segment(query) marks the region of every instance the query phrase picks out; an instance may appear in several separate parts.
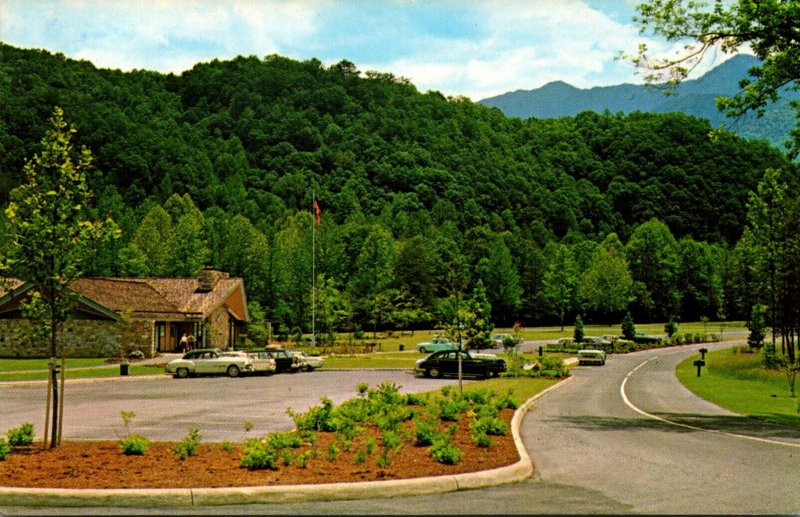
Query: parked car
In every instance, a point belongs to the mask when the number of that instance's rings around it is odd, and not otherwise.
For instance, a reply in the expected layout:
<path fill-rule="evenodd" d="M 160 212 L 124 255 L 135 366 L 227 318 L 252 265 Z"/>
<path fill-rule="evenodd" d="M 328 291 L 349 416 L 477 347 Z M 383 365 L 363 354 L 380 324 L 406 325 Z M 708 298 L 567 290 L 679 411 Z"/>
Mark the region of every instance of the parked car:
<path fill-rule="evenodd" d="M 245 357 L 249 359 L 253 366 L 252 373 L 257 374 L 273 374 L 276 370 L 276 361 L 264 353 L 255 352 L 235 351 L 227 351 L 221 353 L 222 356 Z"/>
<path fill-rule="evenodd" d="M 461 367 L 463 376 L 476 376 L 484 378 L 495 377 L 507 370 L 505 361 L 492 354 L 478 353 L 471 351 L 443 350 L 432 354 L 426 358 L 422 358 L 416 361 L 415 372 L 421 373 L 426 377 L 438 378 L 447 375 L 458 375 L 459 354 L 461 357 Z"/>
<path fill-rule="evenodd" d="M 300 363 L 300 369 L 306 371 L 313 371 L 314 369 L 321 368 L 324 364 L 324 359 L 318 356 L 313 356 L 309 355 L 302 351 L 293 351 L 292 353 L 299 359 Z"/>
<path fill-rule="evenodd" d="M 417 350 L 421 353 L 426 353 L 450 350 L 458 350 L 458 344 L 453 342 L 446 338 L 438 336 L 432 339 L 431 341 L 418 343 L 416 346 Z"/>
<path fill-rule="evenodd" d="M 259 355 L 264 354 L 265 356 L 274 360 L 276 364 L 276 373 L 281 373 L 285 372 L 294 373 L 300 370 L 301 364 L 299 358 L 295 357 L 291 350 L 270 346 L 263 349 L 249 350 L 250 353 L 259 353 Z"/>
<path fill-rule="evenodd" d="M 606 360 L 606 354 L 603 350 L 593 349 L 587 349 L 578 350 L 578 359 L 579 365 L 591 364 L 604 365 Z"/>
<path fill-rule="evenodd" d="M 237 377 L 243 373 L 253 372 L 253 364 L 247 356 L 237 355 L 226 355 L 218 349 L 197 349 L 186 353 L 182 358 L 171 361 L 166 365 L 165 370 L 167 374 L 171 374 L 177 378 L 185 378 L 191 375 L 201 375 L 226 374 L 231 377 Z"/>

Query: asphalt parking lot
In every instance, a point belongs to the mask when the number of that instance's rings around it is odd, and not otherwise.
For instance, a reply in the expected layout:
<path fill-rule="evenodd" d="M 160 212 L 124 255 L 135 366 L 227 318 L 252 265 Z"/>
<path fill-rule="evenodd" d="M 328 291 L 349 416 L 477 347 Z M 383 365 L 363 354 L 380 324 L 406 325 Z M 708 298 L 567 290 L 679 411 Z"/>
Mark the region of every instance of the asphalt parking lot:
<path fill-rule="evenodd" d="M 420 392 L 458 383 L 455 379 L 438 380 L 415 377 L 411 371 L 381 370 L 322 371 L 234 378 L 222 377 L 204 377 L 184 379 L 174 379 L 168 376 L 138 377 L 120 377 L 98 380 L 76 380 L 65 383 L 63 439 L 115 439 L 125 432 L 120 412 L 129 411 L 135 412 L 130 431 L 143 434 L 153 440 L 177 440 L 185 436 L 190 428 L 197 428 L 205 441 L 240 441 L 247 436 L 261 436 L 272 431 L 291 430 L 294 426 L 286 408 L 301 412 L 320 403 L 321 397 L 326 396 L 338 404 L 357 395 L 356 385 L 365 381 L 373 388 L 384 382 L 392 382 L 400 386 L 402 392 Z M 46 383 L 42 382 L 0 383 L 0 431 L 31 422 L 38 437 L 43 435 Z M 245 433 L 245 422 L 252 423 L 252 430 Z"/>

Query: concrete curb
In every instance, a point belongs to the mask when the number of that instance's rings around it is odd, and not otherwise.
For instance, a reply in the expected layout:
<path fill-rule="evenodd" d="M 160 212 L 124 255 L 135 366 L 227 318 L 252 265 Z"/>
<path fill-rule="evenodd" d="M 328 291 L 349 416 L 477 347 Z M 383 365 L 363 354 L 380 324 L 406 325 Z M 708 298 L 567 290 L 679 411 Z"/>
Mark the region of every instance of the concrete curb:
<path fill-rule="evenodd" d="M 494 486 L 521 481 L 530 477 L 534 471 L 532 462 L 524 447 L 520 432 L 523 417 L 538 399 L 572 378 L 568 377 L 527 400 L 515 413 L 511 425 L 512 435 L 521 460 L 511 465 L 485 471 L 429 477 L 381 481 L 300 485 L 280 485 L 222 488 L 178 489 L 73 489 L 0 487 L 0 506 L 58 507 L 174 507 L 230 505 L 264 503 L 383 498 L 440 493 Z"/>

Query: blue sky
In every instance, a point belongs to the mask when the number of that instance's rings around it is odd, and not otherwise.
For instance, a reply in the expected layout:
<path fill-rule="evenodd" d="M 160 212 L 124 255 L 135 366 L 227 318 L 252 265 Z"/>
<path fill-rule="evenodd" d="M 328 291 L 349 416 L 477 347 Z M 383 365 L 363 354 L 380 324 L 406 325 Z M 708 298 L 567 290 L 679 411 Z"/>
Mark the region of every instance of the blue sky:
<path fill-rule="evenodd" d="M 360 69 L 387 72 L 410 79 L 420 91 L 437 90 L 447 95 L 464 95 L 476 100 L 518 89 L 532 89 L 558 79 L 582 88 L 641 81 L 630 64 L 614 60 L 620 51 L 633 52 L 640 42 L 647 42 L 651 48 L 664 53 L 671 47 L 640 34 L 631 21 L 637 0 L 395 0 L 226 0 L 0 0 L 0 41 L 23 48 L 41 48 L 90 61 L 100 68 L 143 69 L 179 73 L 200 62 L 243 55 L 263 56 L 277 54 L 300 60 L 316 58 L 329 65 L 346 58 Z"/>

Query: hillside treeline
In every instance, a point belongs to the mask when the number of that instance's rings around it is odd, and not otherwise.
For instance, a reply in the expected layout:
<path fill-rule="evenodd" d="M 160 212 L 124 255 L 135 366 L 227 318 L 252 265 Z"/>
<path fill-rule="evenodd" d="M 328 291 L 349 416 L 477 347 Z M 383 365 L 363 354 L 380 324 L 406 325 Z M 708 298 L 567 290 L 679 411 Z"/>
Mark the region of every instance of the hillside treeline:
<path fill-rule="evenodd" d="M 781 169 L 792 182 L 795 167 L 769 145 L 713 131 L 707 122 L 683 115 L 583 113 L 569 119 L 520 121 L 462 98 L 447 98 L 436 92 L 421 94 L 406 80 L 382 73 L 362 72 L 346 60 L 328 67 L 314 59 L 300 62 L 277 56 L 246 57 L 200 64 L 180 75 L 106 70 L 58 55 L 0 45 L 0 199 L 7 204 L 9 191 L 19 183 L 24 162 L 36 153 L 54 106 L 60 106 L 77 130 L 76 141 L 93 151 L 95 168 L 91 178 L 98 214 L 110 214 L 124 230 L 121 238 L 96 251 L 86 275 L 192 276 L 201 266 L 214 266 L 244 277 L 254 315 L 285 331 L 311 328 L 311 277 L 317 275 L 316 314 L 318 328 L 402 328 L 443 323 L 458 297 L 484 291 L 496 324 L 570 321 L 578 312 L 590 320 L 616 322 L 629 308 L 638 319 L 747 317 L 753 300 L 738 277 L 746 268 L 736 251 L 746 223 L 748 196 L 768 168 Z M 320 225 L 312 217 L 312 194 L 321 208 Z"/>

